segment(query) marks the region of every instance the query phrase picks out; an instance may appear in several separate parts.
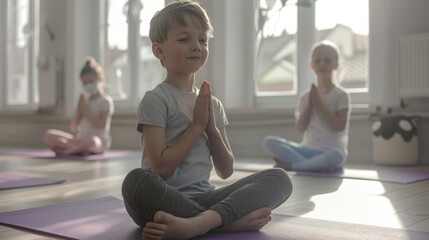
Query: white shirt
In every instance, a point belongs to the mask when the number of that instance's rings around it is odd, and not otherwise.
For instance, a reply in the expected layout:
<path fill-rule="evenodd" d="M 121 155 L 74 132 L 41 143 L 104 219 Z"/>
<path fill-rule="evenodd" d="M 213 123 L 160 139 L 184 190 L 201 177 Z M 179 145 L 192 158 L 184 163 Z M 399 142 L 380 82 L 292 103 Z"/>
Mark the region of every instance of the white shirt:
<path fill-rule="evenodd" d="M 342 88 L 336 85 L 329 93 L 320 96 L 323 103 L 330 111 L 334 113 L 341 110 L 349 109 L 345 128 L 341 131 L 336 131 L 332 130 L 326 119 L 317 111 L 312 111 L 311 113 L 310 120 L 305 131 L 304 132 L 302 142 L 299 144 L 303 147 L 322 150 L 337 150 L 341 152 L 347 157 L 348 151 L 347 149 L 348 145 L 349 121 L 351 109 L 350 104 L 350 95 Z M 295 112 L 296 119 L 302 113 L 309 102 L 309 97 L 310 89 L 301 96 L 301 97 Z"/>
<path fill-rule="evenodd" d="M 109 148 L 111 144 L 110 127 L 111 118 L 114 112 L 114 108 L 113 101 L 111 97 L 107 95 L 102 94 L 94 100 L 85 99 L 85 104 L 88 108 L 91 114 L 96 117 L 99 117 L 101 113 L 108 111 L 108 116 L 106 122 L 106 127 L 103 129 L 98 129 L 93 126 L 85 117 L 80 122 L 78 127 L 78 131 L 76 135 L 77 138 L 89 138 L 94 136 L 98 136 L 102 140 L 103 144 L 106 148 Z"/>

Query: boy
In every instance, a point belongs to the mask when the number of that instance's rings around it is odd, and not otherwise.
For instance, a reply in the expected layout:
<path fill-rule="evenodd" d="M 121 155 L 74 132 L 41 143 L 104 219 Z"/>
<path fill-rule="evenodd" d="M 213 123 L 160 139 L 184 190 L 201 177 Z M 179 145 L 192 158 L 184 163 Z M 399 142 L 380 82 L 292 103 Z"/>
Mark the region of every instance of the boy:
<path fill-rule="evenodd" d="M 202 235 L 210 231 L 244 231 L 259 230 L 271 220 L 271 210 L 281 204 L 290 196 L 292 189 L 291 182 L 284 170 L 272 169 L 251 175 L 229 186 L 217 189 L 208 182 L 213 166 L 220 178 L 227 179 L 233 172 L 234 157 L 227 139 L 225 127 L 228 123 L 221 102 L 212 95 L 210 83 L 204 82 L 199 90 L 195 85 L 195 74 L 205 63 L 209 54 L 208 41 L 212 35 L 213 29 L 204 9 L 197 3 L 189 1 L 177 1 L 168 5 L 154 16 L 150 25 L 150 34 L 153 52 L 167 72 L 166 79 L 152 90 L 147 92 L 140 103 L 138 111 L 138 130 L 142 135 L 141 145 L 143 149 L 142 168 L 132 170 L 124 180 L 122 191 L 126 208 L 129 214 L 138 225 L 142 227 L 142 239 L 163 239 L 167 238 L 186 239 Z"/>

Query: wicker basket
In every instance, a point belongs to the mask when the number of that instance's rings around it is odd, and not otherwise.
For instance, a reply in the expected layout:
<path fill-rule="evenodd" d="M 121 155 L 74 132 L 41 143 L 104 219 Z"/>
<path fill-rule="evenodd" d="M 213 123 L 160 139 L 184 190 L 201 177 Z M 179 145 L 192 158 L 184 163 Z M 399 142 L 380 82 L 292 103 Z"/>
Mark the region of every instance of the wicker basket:
<path fill-rule="evenodd" d="M 417 125 L 417 120 L 420 118 L 416 116 L 405 116 L 401 115 L 397 116 L 393 115 L 378 116 L 373 125 L 373 156 L 375 163 L 385 165 L 415 165 L 418 161 L 418 148 Z"/>

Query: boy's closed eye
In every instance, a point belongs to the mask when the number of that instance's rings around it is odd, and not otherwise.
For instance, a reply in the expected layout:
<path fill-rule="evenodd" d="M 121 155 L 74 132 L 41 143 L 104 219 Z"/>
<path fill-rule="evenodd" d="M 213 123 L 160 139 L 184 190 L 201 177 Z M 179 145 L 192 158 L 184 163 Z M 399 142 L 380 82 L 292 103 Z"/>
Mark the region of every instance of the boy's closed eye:
<path fill-rule="evenodd" d="M 208 39 L 206 38 L 201 38 L 200 37 L 199 42 L 203 43 L 207 43 L 208 41 Z M 189 40 L 188 38 L 179 38 L 178 41 L 183 42 L 185 42 Z"/>
<path fill-rule="evenodd" d="M 200 42 L 204 44 L 208 44 L 208 39 L 206 38 L 202 38 L 201 37 Z"/>

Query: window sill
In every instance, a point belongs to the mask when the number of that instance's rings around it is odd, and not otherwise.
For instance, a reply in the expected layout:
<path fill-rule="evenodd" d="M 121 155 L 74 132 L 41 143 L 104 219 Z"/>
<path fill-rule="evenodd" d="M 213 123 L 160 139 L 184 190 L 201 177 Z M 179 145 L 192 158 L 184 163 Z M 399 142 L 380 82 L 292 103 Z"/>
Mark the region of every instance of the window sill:
<path fill-rule="evenodd" d="M 225 110 L 230 125 L 237 126 L 256 125 L 260 125 L 295 124 L 294 108 L 229 108 Z M 371 107 L 367 105 L 353 105 L 352 109 L 351 118 L 352 120 L 365 119 L 369 119 L 369 115 L 375 112 L 375 108 Z"/>

